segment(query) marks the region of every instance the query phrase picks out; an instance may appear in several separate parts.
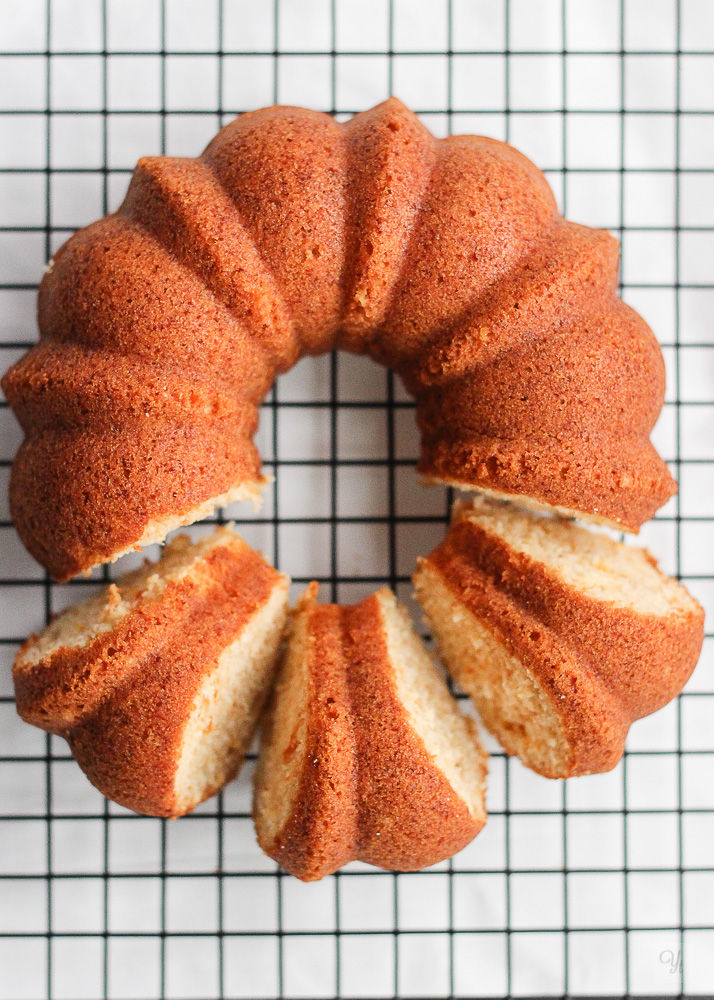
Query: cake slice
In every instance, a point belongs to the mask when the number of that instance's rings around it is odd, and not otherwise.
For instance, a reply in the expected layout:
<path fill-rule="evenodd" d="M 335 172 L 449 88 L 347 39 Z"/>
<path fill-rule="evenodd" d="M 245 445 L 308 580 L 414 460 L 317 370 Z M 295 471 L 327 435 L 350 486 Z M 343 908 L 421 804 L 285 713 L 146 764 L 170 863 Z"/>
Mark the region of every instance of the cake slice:
<path fill-rule="evenodd" d="M 18 713 L 27 721 L 67 739 L 75 758 L 93 784 L 109 798 L 137 812 L 155 816 L 177 817 L 219 791 L 238 771 L 252 738 L 276 668 L 288 607 L 288 579 L 276 571 L 229 527 L 218 527 L 213 534 L 193 544 L 184 534 L 167 545 L 158 564 L 148 564 L 56 617 L 42 634 L 33 636 L 20 648 L 13 670 Z"/>
<path fill-rule="evenodd" d="M 316 604 L 317 586 L 312 584 L 294 613 L 291 636 L 265 725 L 255 781 L 254 815 L 260 847 L 283 867 L 304 881 L 317 880 L 356 859 L 387 869 L 414 871 L 446 859 L 468 844 L 484 825 L 486 761 L 474 721 L 461 714 L 443 679 L 390 590 L 383 589 L 354 607 Z"/>
<path fill-rule="evenodd" d="M 419 563 L 414 578 L 417 596 L 438 643 L 440 655 L 455 682 L 471 697 L 485 726 L 508 752 L 542 775 L 556 778 L 610 770 L 619 762 L 631 723 L 661 708 L 680 692 L 697 663 L 702 644 L 704 612 L 682 585 L 661 573 L 650 553 L 556 518 L 537 516 L 510 505 L 483 499 L 455 505 L 451 529 L 443 543 Z"/>

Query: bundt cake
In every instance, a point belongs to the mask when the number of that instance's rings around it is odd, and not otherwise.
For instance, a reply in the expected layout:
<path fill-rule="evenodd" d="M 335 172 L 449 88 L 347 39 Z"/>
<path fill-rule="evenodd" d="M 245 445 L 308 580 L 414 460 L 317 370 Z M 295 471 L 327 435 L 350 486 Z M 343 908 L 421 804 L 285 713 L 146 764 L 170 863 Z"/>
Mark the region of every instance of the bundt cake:
<path fill-rule="evenodd" d="M 314 583 L 295 611 L 290 639 L 264 728 L 255 782 L 254 812 L 258 841 L 265 852 L 302 881 L 317 880 L 355 859 L 393 870 L 416 870 L 448 858 L 471 841 L 485 823 L 486 756 L 480 745 L 474 721 L 461 714 L 445 683 L 391 592 L 384 588 L 354 607 L 316 604 Z"/>
<path fill-rule="evenodd" d="M 288 611 L 288 579 L 275 571 L 230 528 L 219 528 L 210 536 L 192 545 L 187 536 L 176 537 L 164 550 L 160 562 L 131 573 L 84 602 L 59 614 L 41 635 L 32 636 L 19 651 L 13 671 L 18 712 L 28 722 L 66 738 L 74 756 L 93 784 L 107 797 L 135 811 L 155 816 L 180 816 L 220 790 L 237 772 L 254 733 L 274 673 Z"/>
<path fill-rule="evenodd" d="M 478 489 L 634 531 L 677 489 L 648 438 L 663 403 L 664 370 L 660 350 L 647 325 L 616 295 L 618 244 L 609 234 L 563 221 L 543 175 L 525 157 L 504 143 L 472 135 L 436 140 L 399 101 L 392 99 L 342 125 L 323 113 L 279 106 L 245 114 L 224 128 L 198 159 L 148 158 L 140 159 L 121 209 L 75 234 L 50 261 L 39 295 L 40 342 L 6 374 L 2 387 L 27 436 L 14 463 L 10 492 L 13 518 L 26 547 L 60 581 L 150 542 L 232 500 L 256 497 L 264 481 L 253 439 L 260 403 L 275 377 L 302 356 L 338 348 L 368 354 L 399 374 L 416 401 L 422 444 L 419 468 L 427 481 Z"/>
<path fill-rule="evenodd" d="M 540 517 L 489 499 L 455 505 L 452 527 L 443 543 L 419 563 L 414 579 L 417 596 L 438 642 L 440 654 L 454 680 L 471 697 L 484 724 L 508 752 L 542 775 L 560 778 L 609 770 L 619 762 L 631 723 L 663 706 L 678 694 L 694 669 L 702 646 L 704 612 L 679 582 L 662 575 L 649 553 L 552 517 Z"/>

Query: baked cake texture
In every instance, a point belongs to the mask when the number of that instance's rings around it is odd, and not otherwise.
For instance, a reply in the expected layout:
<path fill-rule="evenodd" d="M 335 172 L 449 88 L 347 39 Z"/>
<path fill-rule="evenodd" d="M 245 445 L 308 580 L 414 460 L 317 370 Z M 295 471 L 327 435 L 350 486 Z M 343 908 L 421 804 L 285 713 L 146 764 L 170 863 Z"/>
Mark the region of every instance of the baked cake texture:
<path fill-rule="evenodd" d="M 542 775 L 561 778 L 610 770 L 620 759 L 631 723 L 660 709 L 680 692 L 696 665 L 702 645 L 704 612 L 682 585 L 658 571 L 655 560 L 645 551 L 552 517 L 542 517 L 484 498 L 455 506 L 451 528 L 444 542 L 419 563 L 414 578 L 416 593 L 438 643 L 440 655 L 452 677 L 471 698 L 485 726 L 508 752 Z"/>
<path fill-rule="evenodd" d="M 13 671 L 18 712 L 26 721 L 65 738 L 88 779 L 107 797 L 137 812 L 155 816 L 179 817 L 219 791 L 237 772 L 254 734 L 273 677 L 288 611 L 288 582 L 230 528 L 221 528 L 193 545 L 187 536 L 178 536 L 164 550 L 160 561 L 128 574 L 96 595 L 58 615 L 42 634 L 33 636 L 20 648 Z"/>
<path fill-rule="evenodd" d="M 199 159 L 141 158 L 119 211 L 76 233 L 50 261 L 39 295 L 40 342 L 4 376 L 3 389 L 27 436 L 14 462 L 10 490 L 13 519 L 26 548 L 60 581 L 143 546 L 233 500 L 257 498 L 264 479 L 253 442 L 259 405 L 275 378 L 303 356 L 338 348 L 369 355 L 399 374 L 416 401 L 422 443 L 419 468 L 426 481 L 482 490 L 635 532 L 676 490 L 674 482 L 648 439 L 663 403 L 664 369 L 660 350 L 646 323 L 617 297 L 618 243 L 607 233 L 564 221 L 544 176 L 529 160 L 505 143 L 472 135 L 436 139 L 398 100 L 392 99 L 342 125 L 323 113 L 278 106 L 244 114 L 221 130 Z"/>
<path fill-rule="evenodd" d="M 392 870 L 417 870 L 450 857 L 472 840 L 485 823 L 486 756 L 479 742 L 475 722 L 461 714 L 445 683 L 391 591 L 383 589 L 354 607 L 315 603 L 316 585 L 312 585 L 294 613 L 291 636 L 263 733 L 254 793 L 254 817 L 260 847 L 286 869 L 304 881 L 317 880 L 355 859 Z"/>

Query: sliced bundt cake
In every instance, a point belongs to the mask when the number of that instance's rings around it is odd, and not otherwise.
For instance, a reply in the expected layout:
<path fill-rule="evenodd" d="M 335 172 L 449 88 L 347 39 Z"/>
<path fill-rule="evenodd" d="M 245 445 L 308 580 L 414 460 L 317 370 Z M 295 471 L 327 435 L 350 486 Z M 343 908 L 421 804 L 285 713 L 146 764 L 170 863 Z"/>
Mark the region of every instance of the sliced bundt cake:
<path fill-rule="evenodd" d="M 414 579 L 417 595 L 438 643 L 440 654 L 454 680 L 471 697 L 484 724 L 507 751 L 544 776 L 561 777 L 610 770 L 620 760 L 630 724 L 662 707 L 680 692 L 696 664 L 703 641 L 703 611 L 682 585 L 660 573 L 653 558 L 645 551 L 552 517 L 540 517 L 496 501 L 478 499 L 455 507 L 452 526 L 444 542 L 419 563 Z"/>
<path fill-rule="evenodd" d="M 354 607 L 316 604 L 316 585 L 311 586 L 294 615 L 291 637 L 264 729 L 255 783 L 254 815 L 260 847 L 290 872 L 305 881 L 319 879 L 355 859 L 393 870 L 417 870 L 450 857 L 473 839 L 485 822 L 486 759 L 473 721 L 462 715 L 435 666 L 391 592 L 385 588 Z"/>
<path fill-rule="evenodd" d="M 32 636 L 20 649 L 13 670 L 18 712 L 26 721 L 66 738 L 75 758 L 95 786 L 109 798 L 137 812 L 158 816 L 180 816 L 217 792 L 236 774 L 250 743 L 274 673 L 288 610 L 288 582 L 230 528 L 221 528 L 193 545 L 187 536 L 178 536 L 164 549 L 161 560 L 129 574 L 86 601 L 59 614 L 41 635 Z"/>

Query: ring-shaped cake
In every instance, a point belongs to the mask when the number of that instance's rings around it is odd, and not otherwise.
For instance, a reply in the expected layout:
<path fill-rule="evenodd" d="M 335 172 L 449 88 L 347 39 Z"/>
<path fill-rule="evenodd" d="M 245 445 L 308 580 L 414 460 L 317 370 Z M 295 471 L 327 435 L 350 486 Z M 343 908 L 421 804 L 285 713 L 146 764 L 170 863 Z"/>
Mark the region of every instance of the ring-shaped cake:
<path fill-rule="evenodd" d="M 223 128 L 198 159 L 146 158 L 140 160 L 120 210 L 76 233 L 51 260 L 39 292 L 40 342 L 6 374 L 2 387 L 27 436 L 13 465 L 10 491 L 13 520 L 27 548 L 58 582 L 140 548 L 234 500 L 256 498 L 265 480 L 253 440 L 260 405 L 275 378 L 301 358 L 337 348 L 368 355 L 398 374 L 415 400 L 421 439 L 419 470 L 426 481 L 468 488 L 635 532 L 677 489 L 648 438 L 663 404 L 664 368 L 659 346 L 645 322 L 617 296 L 618 243 L 607 233 L 564 221 L 543 174 L 524 156 L 503 142 L 469 135 L 437 140 L 398 100 L 392 99 L 341 124 L 319 112 L 280 106 L 247 113 Z"/>

